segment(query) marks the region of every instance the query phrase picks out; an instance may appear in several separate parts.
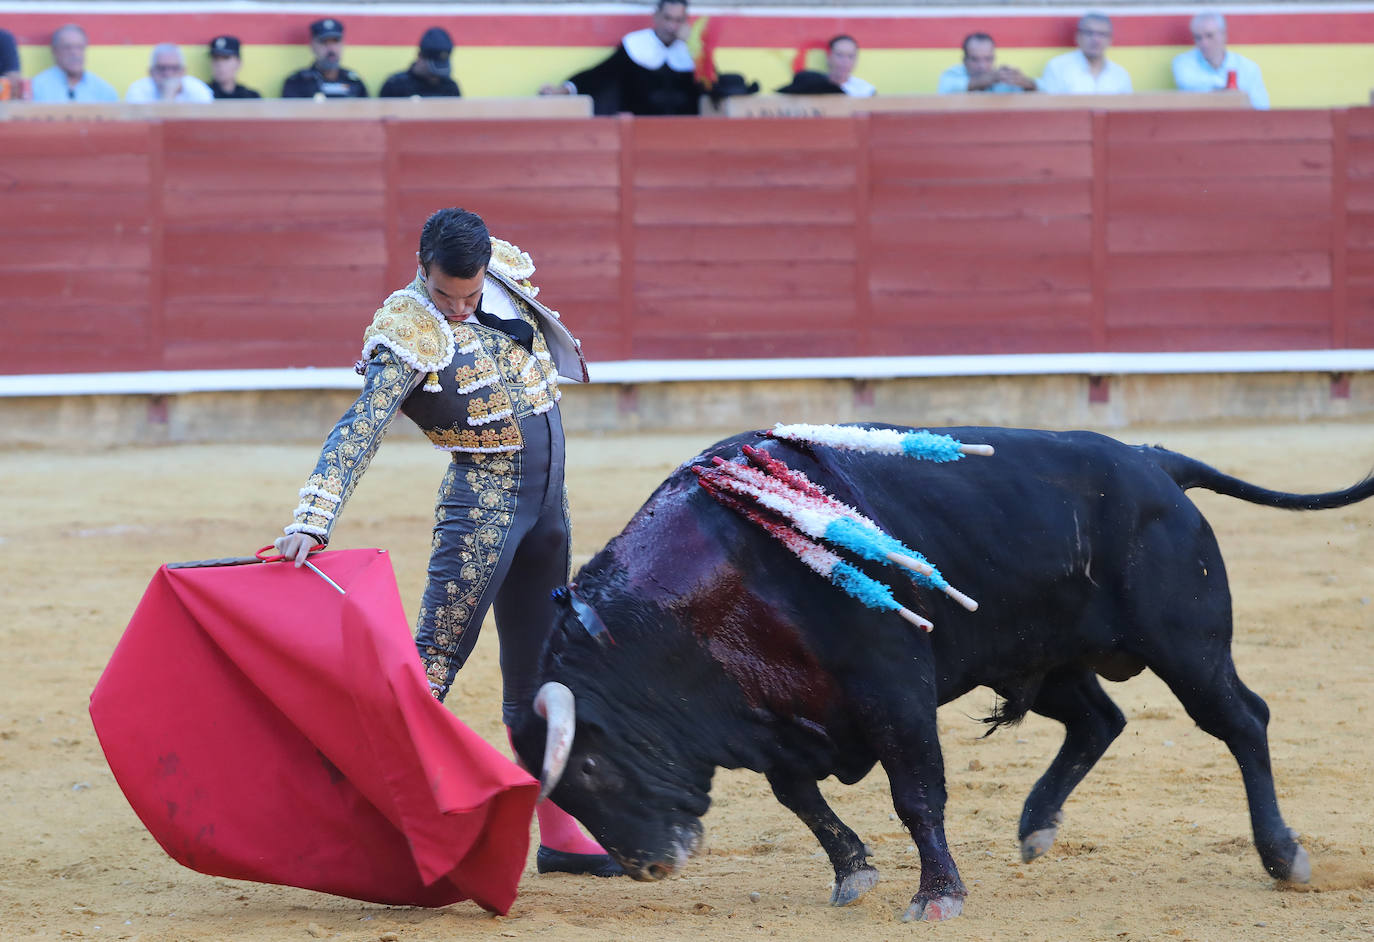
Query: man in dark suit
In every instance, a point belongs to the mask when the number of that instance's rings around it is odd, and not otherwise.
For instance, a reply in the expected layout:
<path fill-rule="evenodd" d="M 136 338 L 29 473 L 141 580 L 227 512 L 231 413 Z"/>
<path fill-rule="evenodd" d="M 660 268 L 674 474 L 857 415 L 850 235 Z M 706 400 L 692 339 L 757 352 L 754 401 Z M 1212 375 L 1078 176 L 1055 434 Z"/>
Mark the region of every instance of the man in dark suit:
<path fill-rule="evenodd" d="M 319 96 L 330 98 L 368 97 L 368 91 L 358 74 L 341 65 L 344 29 L 340 21 L 331 17 L 310 23 L 310 49 L 315 58 L 313 65 L 289 75 L 284 83 L 281 98 L 313 98 Z"/>
<path fill-rule="evenodd" d="M 447 31 L 439 27 L 430 27 L 421 37 L 417 59 L 407 71 L 394 74 L 387 79 L 377 96 L 385 98 L 456 96 L 461 94 L 457 84 L 451 77 L 451 57 L 453 49 L 453 42 Z"/>
<path fill-rule="evenodd" d="M 601 115 L 629 112 L 638 115 L 657 115 L 698 114 L 702 89 L 694 77 L 695 65 L 684 38 L 688 25 L 686 0 L 658 0 L 651 27 L 627 34 L 615 51 L 599 65 L 575 75 L 561 86 L 545 85 L 539 94 L 585 94 L 593 96 L 595 113 Z"/>

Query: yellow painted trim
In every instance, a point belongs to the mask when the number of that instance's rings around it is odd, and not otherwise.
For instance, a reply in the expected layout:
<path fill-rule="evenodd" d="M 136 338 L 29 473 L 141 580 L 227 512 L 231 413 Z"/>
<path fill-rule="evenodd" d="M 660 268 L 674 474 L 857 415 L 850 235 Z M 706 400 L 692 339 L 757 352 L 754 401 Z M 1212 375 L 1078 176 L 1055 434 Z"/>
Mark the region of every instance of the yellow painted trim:
<path fill-rule="evenodd" d="M 1261 65 L 1274 108 L 1325 108 L 1369 104 L 1373 76 L 1369 46 L 1359 44 L 1239 45 L 1232 48 Z M 562 82 L 566 77 L 601 60 L 610 50 L 584 47 L 476 47 L 461 49 L 454 63 L 454 77 L 468 97 L 504 97 L 536 94 L 541 84 Z M 909 50 L 872 49 L 863 51 L 856 73 L 877 86 L 880 94 L 933 94 L 940 72 L 959 61 L 958 50 L 913 49 Z M 720 72 L 739 72 L 769 92 L 789 82 L 794 54 L 792 50 L 735 47 L 717 49 L 716 62 Z M 309 63 L 309 53 L 299 45 L 253 46 L 243 64 L 240 81 L 270 97 L 278 96 L 285 76 Z M 1189 47 L 1157 46 L 1116 48 L 1110 56 L 1128 70 L 1138 91 L 1167 90 L 1173 88 L 1170 68 L 1173 57 Z M 88 51 L 87 66 L 123 94 L 133 81 L 145 75 L 151 46 L 92 46 Z M 374 96 L 388 75 L 409 68 L 415 53 L 402 47 L 349 45 L 344 64 L 359 73 Z M 1060 48 L 1019 48 L 1007 51 L 1002 60 L 1036 77 Z M 26 46 L 20 49 L 23 74 L 31 76 L 53 64 L 47 46 Z M 208 57 L 203 48 L 185 48 L 190 73 L 207 81 L 210 77 Z M 823 69 L 823 55 L 813 52 L 806 61 L 809 68 Z"/>

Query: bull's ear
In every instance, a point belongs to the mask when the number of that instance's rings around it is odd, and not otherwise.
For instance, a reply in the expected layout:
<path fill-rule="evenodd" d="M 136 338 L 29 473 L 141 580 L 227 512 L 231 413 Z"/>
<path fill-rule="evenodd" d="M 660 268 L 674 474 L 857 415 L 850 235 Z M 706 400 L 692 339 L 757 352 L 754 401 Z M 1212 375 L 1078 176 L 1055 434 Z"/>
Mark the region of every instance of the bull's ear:
<path fill-rule="evenodd" d="M 567 686 L 552 680 L 541 687 L 534 701 L 534 711 L 547 721 L 547 730 L 544 755 L 540 778 L 541 785 L 540 800 L 548 796 L 557 785 L 566 768 L 575 733 L 575 697 Z"/>

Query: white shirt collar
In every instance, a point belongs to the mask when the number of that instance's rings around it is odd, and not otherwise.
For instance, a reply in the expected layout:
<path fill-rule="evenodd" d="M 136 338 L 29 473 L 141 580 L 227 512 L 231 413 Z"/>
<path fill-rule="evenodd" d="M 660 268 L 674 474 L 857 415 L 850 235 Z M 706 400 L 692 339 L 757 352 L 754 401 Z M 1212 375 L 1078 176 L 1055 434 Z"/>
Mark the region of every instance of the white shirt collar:
<path fill-rule="evenodd" d="M 680 39 L 675 39 L 672 44 L 665 46 L 651 28 L 648 28 L 626 34 L 621 43 L 632 61 L 641 67 L 655 72 L 666 64 L 675 72 L 694 72 L 695 66 L 686 43 Z"/>

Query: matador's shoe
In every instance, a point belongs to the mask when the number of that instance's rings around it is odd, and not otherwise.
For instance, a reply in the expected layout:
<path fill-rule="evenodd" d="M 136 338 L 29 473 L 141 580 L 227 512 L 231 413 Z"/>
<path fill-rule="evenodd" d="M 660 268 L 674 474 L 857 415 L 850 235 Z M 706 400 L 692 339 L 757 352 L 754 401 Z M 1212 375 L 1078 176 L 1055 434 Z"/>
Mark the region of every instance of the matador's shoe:
<path fill-rule="evenodd" d="M 556 850 L 540 845 L 536 857 L 537 872 L 542 873 L 564 873 L 602 877 L 611 877 L 624 875 L 624 869 L 607 854 L 581 854 Z"/>

